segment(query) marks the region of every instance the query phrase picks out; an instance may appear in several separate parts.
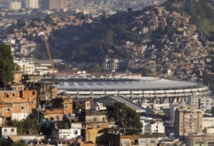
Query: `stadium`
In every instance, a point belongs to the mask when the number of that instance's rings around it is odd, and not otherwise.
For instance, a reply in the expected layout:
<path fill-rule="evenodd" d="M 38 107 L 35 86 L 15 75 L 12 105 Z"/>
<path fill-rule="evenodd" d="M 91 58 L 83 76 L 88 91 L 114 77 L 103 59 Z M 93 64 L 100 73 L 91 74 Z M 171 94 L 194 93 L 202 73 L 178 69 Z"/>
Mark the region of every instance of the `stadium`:
<path fill-rule="evenodd" d="M 62 93 L 63 92 L 68 94 L 72 97 L 86 97 L 86 98 L 90 97 L 97 98 L 105 96 L 121 96 L 125 98 L 132 99 L 149 99 L 158 98 L 162 99 L 171 98 L 184 98 L 185 100 L 189 97 L 195 95 L 203 97 L 208 97 L 212 94 L 208 87 L 200 83 L 184 81 L 180 81 L 164 79 L 157 78 L 151 77 L 142 77 L 137 79 L 123 78 L 97 79 L 99 78 L 91 79 L 84 79 L 66 80 L 60 81 L 58 85 L 58 92 Z"/>

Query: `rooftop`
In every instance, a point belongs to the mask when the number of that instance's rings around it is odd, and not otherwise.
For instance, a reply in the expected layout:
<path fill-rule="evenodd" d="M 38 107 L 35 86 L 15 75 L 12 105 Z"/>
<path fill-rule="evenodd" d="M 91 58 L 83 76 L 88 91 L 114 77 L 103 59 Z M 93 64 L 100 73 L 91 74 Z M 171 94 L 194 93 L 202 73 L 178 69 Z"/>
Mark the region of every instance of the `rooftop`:
<path fill-rule="evenodd" d="M 116 89 L 120 90 L 135 89 L 166 89 L 171 88 L 169 89 L 178 88 L 198 87 L 203 87 L 203 85 L 199 83 L 194 82 L 182 81 L 170 80 L 157 78 L 151 77 L 143 77 L 137 80 L 128 80 L 130 81 L 124 80 L 118 80 L 117 78 L 116 82 L 114 79 L 106 81 L 95 81 L 91 80 L 81 81 L 80 82 L 76 81 L 70 81 L 60 82 L 58 85 L 58 89 L 71 89 L 75 90 L 79 89 L 81 90 L 94 89 L 101 89 L 99 90 L 106 89 L 110 89 L 114 90 Z"/>

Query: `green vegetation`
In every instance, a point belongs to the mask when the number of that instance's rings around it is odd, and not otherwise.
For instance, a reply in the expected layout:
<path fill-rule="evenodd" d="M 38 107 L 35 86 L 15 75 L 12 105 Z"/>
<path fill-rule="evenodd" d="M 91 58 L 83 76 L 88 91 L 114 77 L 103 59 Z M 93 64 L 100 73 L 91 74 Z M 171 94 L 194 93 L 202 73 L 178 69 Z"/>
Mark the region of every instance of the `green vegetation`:
<path fill-rule="evenodd" d="M 114 119 L 114 121 L 115 121 L 117 125 L 128 128 L 133 128 L 140 132 L 142 127 L 142 125 L 140 121 L 140 115 L 135 111 L 128 107 L 124 104 L 122 103 L 116 102 L 114 106 L 113 107 L 108 109 L 109 119 Z"/>
<path fill-rule="evenodd" d="M 68 48 L 69 49 L 65 49 L 65 53 L 62 54 L 62 58 L 65 58 L 67 62 L 75 61 L 78 62 L 101 62 L 103 58 L 107 55 L 111 58 L 126 59 L 132 57 L 133 53 L 129 50 L 124 48 L 125 41 L 130 41 L 134 42 L 137 46 L 139 46 L 143 43 L 143 39 L 142 34 L 139 34 L 140 29 L 134 30 L 132 30 L 134 19 L 135 21 L 134 16 L 138 14 L 134 11 L 132 12 L 123 13 L 119 13 L 108 18 L 103 18 L 101 25 L 96 26 L 96 30 L 95 28 L 90 34 L 74 44 L 73 45 L 72 49 Z M 91 24 L 86 24 L 88 25 L 84 27 L 91 27 Z M 68 56 L 67 54 L 72 54 Z"/>
<path fill-rule="evenodd" d="M 45 22 L 48 24 L 52 24 L 53 22 L 52 16 L 51 15 L 47 15 L 45 18 Z"/>
<path fill-rule="evenodd" d="M 28 146 L 28 144 L 23 143 L 19 141 L 14 143 L 10 146 Z"/>
<path fill-rule="evenodd" d="M 5 44 L 0 44 L 0 88 L 3 88 L 8 85 L 8 83 L 13 81 L 14 78 L 13 74 L 14 69 L 15 71 L 15 65 L 13 61 L 13 57 L 11 53 L 11 47 Z"/>
<path fill-rule="evenodd" d="M 93 64 L 90 66 L 89 65 L 88 71 L 91 72 L 100 72 L 101 70 L 101 68 L 99 64 L 95 63 Z"/>
<path fill-rule="evenodd" d="M 89 17 L 82 12 L 78 12 L 80 13 L 76 13 L 75 16 L 77 19 L 83 20 L 88 18 Z"/>
<path fill-rule="evenodd" d="M 214 91 L 214 76 L 212 75 L 210 75 L 205 72 L 203 72 L 203 83 L 209 87 L 210 89 L 210 90 Z"/>
<path fill-rule="evenodd" d="M 8 126 L 13 126 L 17 127 L 17 133 L 21 135 L 26 134 L 38 134 L 40 132 L 41 126 L 40 122 L 39 121 L 39 115 L 36 113 L 32 113 L 34 114 L 30 114 L 25 120 L 19 121 L 10 121 L 8 124 Z"/>
<path fill-rule="evenodd" d="M 141 73 L 142 76 L 150 76 L 152 72 L 149 68 L 145 67 L 141 67 L 143 68 L 133 69 L 132 68 L 131 72 L 136 73 Z"/>
<path fill-rule="evenodd" d="M 191 16 L 191 19 L 190 19 L 192 23 L 197 25 L 205 34 L 207 36 L 209 40 L 214 40 L 214 25 L 213 27 L 214 21 L 214 16 L 213 18 L 214 12 L 214 7 L 209 4 L 210 0 L 184 0 L 186 1 L 180 0 L 169 0 L 164 4 L 168 10 L 174 10 L 187 15 Z"/>
<path fill-rule="evenodd" d="M 25 25 L 25 21 L 22 19 L 18 19 L 17 22 L 16 26 L 17 25 L 20 29 L 20 27 L 24 27 Z"/>

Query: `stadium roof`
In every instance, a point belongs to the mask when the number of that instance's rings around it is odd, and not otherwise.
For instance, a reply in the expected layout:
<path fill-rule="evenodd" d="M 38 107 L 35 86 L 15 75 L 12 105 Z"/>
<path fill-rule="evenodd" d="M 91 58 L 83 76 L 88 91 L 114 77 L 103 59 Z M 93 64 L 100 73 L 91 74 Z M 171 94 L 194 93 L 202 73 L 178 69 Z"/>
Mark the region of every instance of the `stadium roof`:
<path fill-rule="evenodd" d="M 155 78 L 151 77 L 142 77 L 141 79 L 137 80 L 120 80 L 115 81 L 111 80 L 107 81 L 83 81 L 77 82 L 79 81 L 70 81 L 60 82 L 58 85 L 58 89 L 64 89 L 79 90 L 98 89 L 96 90 L 108 89 L 112 89 L 112 90 L 116 89 L 120 90 L 135 89 L 170 89 L 179 88 L 202 87 L 203 85 L 199 83 L 194 82 L 182 81 L 171 80 Z"/>

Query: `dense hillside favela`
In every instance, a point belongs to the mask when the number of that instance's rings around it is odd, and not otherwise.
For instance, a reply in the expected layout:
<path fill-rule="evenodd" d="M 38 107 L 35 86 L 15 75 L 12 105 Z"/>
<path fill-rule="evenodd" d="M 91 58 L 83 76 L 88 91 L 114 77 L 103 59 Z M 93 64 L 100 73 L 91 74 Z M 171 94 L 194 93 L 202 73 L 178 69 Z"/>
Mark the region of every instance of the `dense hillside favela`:
<path fill-rule="evenodd" d="M 126 0 L 0 0 L 0 138 L 0 146 L 143 146 L 161 146 L 176 145 L 181 146 L 214 145 L 214 117 L 213 92 L 214 88 L 213 65 L 214 46 L 213 35 L 214 29 L 212 25 L 214 21 L 212 17 L 214 0 L 134 0 L 130 1 Z"/>

